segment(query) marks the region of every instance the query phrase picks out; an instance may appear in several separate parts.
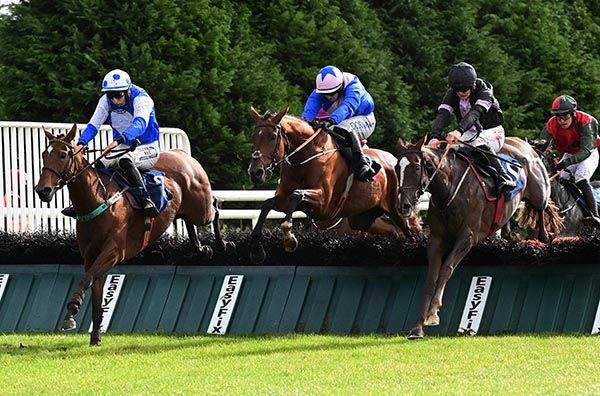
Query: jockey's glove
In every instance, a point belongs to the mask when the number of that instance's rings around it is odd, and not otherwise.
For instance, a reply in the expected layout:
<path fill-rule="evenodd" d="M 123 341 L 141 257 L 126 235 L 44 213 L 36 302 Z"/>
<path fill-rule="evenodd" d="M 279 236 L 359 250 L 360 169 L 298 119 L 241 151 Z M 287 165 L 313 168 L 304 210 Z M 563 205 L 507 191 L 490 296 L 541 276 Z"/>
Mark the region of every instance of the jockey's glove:
<path fill-rule="evenodd" d="M 567 167 L 571 165 L 568 161 L 564 160 L 561 161 L 560 160 L 556 166 L 556 170 L 558 171 L 561 171 L 565 169 Z"/>
<path fill-rule="evenodd" d="M 312 124 L 315 129 L 319 129 L 320 128 L 326 130 L 326 131 L 330 129 L 336 123 L 330 118 L 327 118 L 323 119 L 317 119 L 313 120 Z"/>

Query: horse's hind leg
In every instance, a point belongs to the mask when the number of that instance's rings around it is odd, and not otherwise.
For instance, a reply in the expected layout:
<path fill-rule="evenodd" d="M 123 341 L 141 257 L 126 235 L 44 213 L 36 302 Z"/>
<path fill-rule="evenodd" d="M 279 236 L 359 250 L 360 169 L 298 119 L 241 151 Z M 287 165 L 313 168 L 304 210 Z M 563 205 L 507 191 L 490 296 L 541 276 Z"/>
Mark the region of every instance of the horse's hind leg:
<path fill-rule="evenodd" d="M 198 252 L 206 256 L 208 259 L 212 258 L 213 252 L 211 246 L 202 245 L 197 234 L 196 226 L 186 219 L 184 219 L 184 224 L 185 222 L 187 233 L 188 231 L 188 236 L 193 245 Z"/>
<path fill-rule="evenodd" d="M 214 218 L 212 222 L 213 230 L 218 249 L 225 252 L 231 252 L 235 251 L 235 244 L 232 242 L 223 240 L 220 231 L 218 202 L 217 198 L 213 198 L 213 206 L 215 210 Z"/>

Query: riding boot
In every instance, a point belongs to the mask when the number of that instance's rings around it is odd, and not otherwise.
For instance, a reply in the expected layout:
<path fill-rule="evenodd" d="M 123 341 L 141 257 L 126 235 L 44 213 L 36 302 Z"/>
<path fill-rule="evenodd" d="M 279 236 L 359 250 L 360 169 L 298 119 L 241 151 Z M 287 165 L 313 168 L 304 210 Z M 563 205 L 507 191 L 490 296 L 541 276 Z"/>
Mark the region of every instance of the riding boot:
<path fill-rule="evenodd" d="M 352 132 L 344 130 L 338 127 L 336 129 L 344 131 L 349 142 L 348 142 L 352 151 L 354 173 L 358 181 L 371 181 L 381 167 L 381 165 L 371 160 L 364 154 L 358 135 Z"/>
<path fill-rule="evenodd" d="M 67 217 L 76 218 L 77 216 L 73 206 L 72 205 L 65 208 L 60 212 Z"/>
<path fill-rule="evenodd" d="M 600 226 L 600 219 L 598 214 L 598 210 L 597 203 L 594 196 L 591 185 L 587 179 L 583 179 L 576 183 L 577 187 L 581 190 L 583 198 L 589 211 L 589 217 L 586 217 L 585 221 L 595 226 Z"/>
<path fill-rule="evenodd" d="M 140 172 L 128 158 L 124 158 L 119 161 L 119 167 L 123 170 L 125 177 L 130 185 L 135 188 L 139 188 L 142 192 L 144 196 L 143 205 L 144 214 L 149 217 L 155 217 L 159 215 L 159 212 L 152 200 L 150 198 L 148 192 L 144 183 Z"/>
<path fill-rule="evenodd" d="M 496 171 L 498 175 L 497 190 L 499 195 L 512 190 L 516 187 L 516 183 L 510 177 L 506 172 L 502 165 L 501 160 L 497 157 L 495 153 L 488 149 L 486 157 L 490 164 Z M 484 146 L 477 148 L 483 149 L 488 148 Z"/>

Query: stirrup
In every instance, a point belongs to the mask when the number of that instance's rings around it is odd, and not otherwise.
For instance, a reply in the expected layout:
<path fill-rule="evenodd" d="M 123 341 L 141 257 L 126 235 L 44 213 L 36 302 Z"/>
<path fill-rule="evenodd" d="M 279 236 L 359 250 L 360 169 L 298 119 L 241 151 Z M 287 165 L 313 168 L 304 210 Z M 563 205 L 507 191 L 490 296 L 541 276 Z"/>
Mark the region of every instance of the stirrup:
<path fill-rule="evenodd" d="M 357 180 L 360 181 L 372 181 L 373 177 L 378 173 L 373 169 L 373 167 L 367 164 L 363 163 L 361 163 L 359 168 L 356 170 L 355 175 Z"/>
<path fill-rule="evenodd" d="M 502 179 L 498 182 L 497 186 L 498 194 L 500 195 L 511 191 L 516 187 L 516 183 L 513 180 L 509 179 Z"/>
<path fill-rule="evenodd" d="M 149 198 L 145 200 L 143 209 L 144 211 L 144 215 L 148 217 L 157 217 L 160 213 L 152 201 Z"/>

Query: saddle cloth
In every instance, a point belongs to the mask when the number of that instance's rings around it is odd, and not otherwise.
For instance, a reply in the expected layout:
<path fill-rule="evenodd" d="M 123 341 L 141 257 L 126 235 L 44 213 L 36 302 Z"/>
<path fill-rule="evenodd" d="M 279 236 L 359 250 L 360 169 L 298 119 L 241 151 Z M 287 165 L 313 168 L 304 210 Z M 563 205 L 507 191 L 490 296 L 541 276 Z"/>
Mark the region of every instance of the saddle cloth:
<path fill-rule="evenodd" d="M 498 156 L 505 160 L 501 161 L 502 165 L 506 172 L 510 177 L 516 184 L 514 189 L 506 192 L 506 198 L 508 202 L 523 189 L 524 185 L 524 180 L 525 176 L 521 164 L 515 159 L 505 154 L 500 153 Z"/>
<path fill-rule="evenodd" d="M 155 170 L 150 170 L 146 171 L 140 171 L 149 195 L 160 213 L 172 199 L 172 194 L 166 187 L 164 181 L 165 173 Z M 98 172 L 107 176 L 114 180 L 121 189 L 130 186 L 126 194 L 132 206 L 137 209 L 142 209 L 145 195 L 141 188 L 131 187 L 123 175 L 111 168 L 99 168 Z"/>

